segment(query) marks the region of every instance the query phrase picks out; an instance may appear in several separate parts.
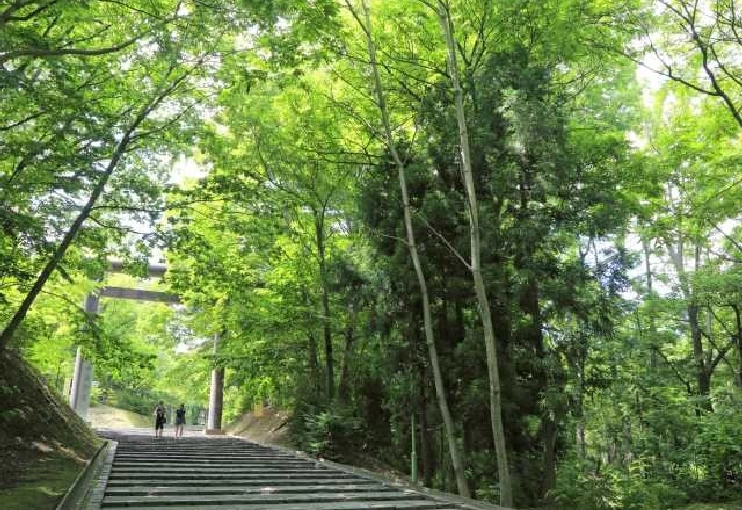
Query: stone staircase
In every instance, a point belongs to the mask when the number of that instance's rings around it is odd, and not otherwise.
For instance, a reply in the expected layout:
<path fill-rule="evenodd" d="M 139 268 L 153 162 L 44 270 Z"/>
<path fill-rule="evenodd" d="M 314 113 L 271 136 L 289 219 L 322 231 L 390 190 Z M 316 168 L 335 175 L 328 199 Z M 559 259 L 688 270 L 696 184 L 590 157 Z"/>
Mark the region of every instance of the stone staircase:
<path fill-rule="evenodd" d="M 464 506 L 393 486 L 281 451 L 234 438 L 185 437 L 180 439 L 130 435 L 113 437 L 118 442 L 101 505 L 101 509 L 194 510 L 328 510 L 456 509 Z"/>

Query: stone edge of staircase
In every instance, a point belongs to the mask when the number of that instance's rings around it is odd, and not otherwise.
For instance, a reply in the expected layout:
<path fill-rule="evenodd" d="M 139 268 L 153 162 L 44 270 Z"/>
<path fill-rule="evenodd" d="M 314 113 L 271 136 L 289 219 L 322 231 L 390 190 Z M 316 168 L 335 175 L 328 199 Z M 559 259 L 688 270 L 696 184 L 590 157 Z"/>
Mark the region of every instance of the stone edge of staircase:
<path fill-rule="evenodd" d="M 104 452 L 108 446 L 108 441 L 104 440 L 96 450 L 92 457 L 86 462 L 85 466 L 72 483 L 53 509 L 56 510 L 73 510 L 77 509 L 88 493 L 91 479 L 100 468 L 102 462 L 105 456 Z"/>
<path fill-rule="evenodd" d="M 514 510 L 508 508 L 467 498 L 457 495 L 442 492 L 431 488 L 408 485 L 362 468 L 347 465 L 324 459 L 317 459 L 300 450 L 272 444 L 257 443 L 246 438 L 230 435 L 226 437 L 232 437 L 281 452 L 293 455 L 318 465 L 334 469 L 397 488 L 402 491 L 414 492 L 438 501 L 457 505 L 466 510 Z"/>
<path fill-rule="evenodd" d="M 106 441 L 106 449 L 105 454 L 99 456 L 93 479 L 89 481 L 83 504 L 76 508 L 85 510 L 99 510 L 104 497 L 109 476 L 111 471 L 118 442 L 108 439 Z"/>

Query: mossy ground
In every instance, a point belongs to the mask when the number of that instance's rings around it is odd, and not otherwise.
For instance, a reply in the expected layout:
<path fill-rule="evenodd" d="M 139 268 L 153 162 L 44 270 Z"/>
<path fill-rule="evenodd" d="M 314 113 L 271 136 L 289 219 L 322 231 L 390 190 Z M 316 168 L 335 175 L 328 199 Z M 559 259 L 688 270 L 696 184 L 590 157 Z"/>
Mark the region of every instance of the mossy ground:
<path fill-rule="evenodd" d="M 37 373 L 32 369 L 14 352 L 7 350 L 0 352 L 0 509 L 6 510 L 25 509 L 42 510 L 53 509 L 101 442 L 93 433 L 62 400 L 45 386 Z"/>
<path fill-rule="evenodd" d="M 52 453 L 43 455 L 35 455 L 24 462 L 23 471 L 11 486 L 0 488 L 0 507 L 5 510 L 52 509 L 58 502 L 73 482 L 85 464 L 79 460 L 63 454 Z"/>
<path fill-rule="evenodd" d="M 738 502 L 736 503 L 697 503 L 687 506 L 679 510 L 742 510 L 742 502 Z"/>

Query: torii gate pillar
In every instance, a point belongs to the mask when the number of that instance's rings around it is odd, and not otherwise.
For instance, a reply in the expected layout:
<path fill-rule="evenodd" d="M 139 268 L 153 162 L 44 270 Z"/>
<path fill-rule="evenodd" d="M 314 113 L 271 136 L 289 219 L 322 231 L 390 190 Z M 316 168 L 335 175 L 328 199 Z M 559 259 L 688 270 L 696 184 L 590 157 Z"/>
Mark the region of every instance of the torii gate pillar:
<path fill-rule="evenodd" d="M 81 349 L 78 345 L 76 353 L 74 372 L 70 390 L 69 403 L 71 408 L 85 421 L 87 417 L 92 386 L 93 370 L 92 364 L 83 358 Z M 92 314 L 97 314 L 99 309 L 99 300 L 97 295 L 90 293 L 86 298 L 84 306 L 84 312 Z"/>
<path fill-rule="evenodd" d="M 217 366 L 212 370 L 212 377 L 211 382 L 207 426 L 205 433 L 208 435 L 220 435 L 224 433 L 222 429 L 223 395 L 224 373 L 224 368 Z M 219 334 L 214 334 L 214 353 L 216 356 L 219 338 Z"/>

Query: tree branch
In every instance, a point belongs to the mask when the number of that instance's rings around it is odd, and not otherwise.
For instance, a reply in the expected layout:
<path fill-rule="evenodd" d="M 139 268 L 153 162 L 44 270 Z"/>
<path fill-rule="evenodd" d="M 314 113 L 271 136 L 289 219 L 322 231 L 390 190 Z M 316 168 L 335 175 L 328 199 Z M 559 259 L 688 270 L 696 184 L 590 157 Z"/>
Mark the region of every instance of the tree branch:
<path fill-rule="evenodd" d="M 90 215 L 96 202 L 103 192 L 108 181 L 126 152 L 127 147 L 133 135 L 145 119 L 171 94 L 176 90 L 195 68 L 189 68 L 180 75 L 169 81 L 169 85 L 164 87 L 150 100 L 142 106 L 123 134 L 112 154 L 109 162 L 95 186 L 85 205 L 63 237 L 17 310 L 0 335 L 0 350 L 5 348 L 47 281 L 59 264 L 85 221 Z M 174 68 L 173 62 L 165 75 L 165 79 L 169 78 Z"/>
<path fill-rule="evenodd" d="M 26 21 L 30 19 L 57 2 L 59 0 L 52 0 L 23 16 L 13 16 L 13 13 L 18 11 L 24 7 L 28 6 L 34 3 L 34 0 L 29 0 L 25 1 L 19 0 L 12 4 L 4 11 L 0 15 L 0 27 L 6 24 L 10 21 Z"/>
<path fill-rule="evenodd" d="M 691 385 L 689 381 L 684 378 L 677 368 L 657 346 L 652 345 L 650 348 L 660 355 L 665 362 L 672 370 L 678 379 L 686 386 L 687 392 L 690 396 L 693 394 Z"/>
<path fill-rule="evenodd" d="M 452 254 L 456 256 L 468 270 L 471 270 L 471 266 L 466 260 L 451 244 L 448 240 L 429 223 L 422 213 L 416 211 L 415 215 L 420 218 L 427 227 L 429 229 L 440 239 L 441 239 L 448 249 L 450 250 Z"/>

